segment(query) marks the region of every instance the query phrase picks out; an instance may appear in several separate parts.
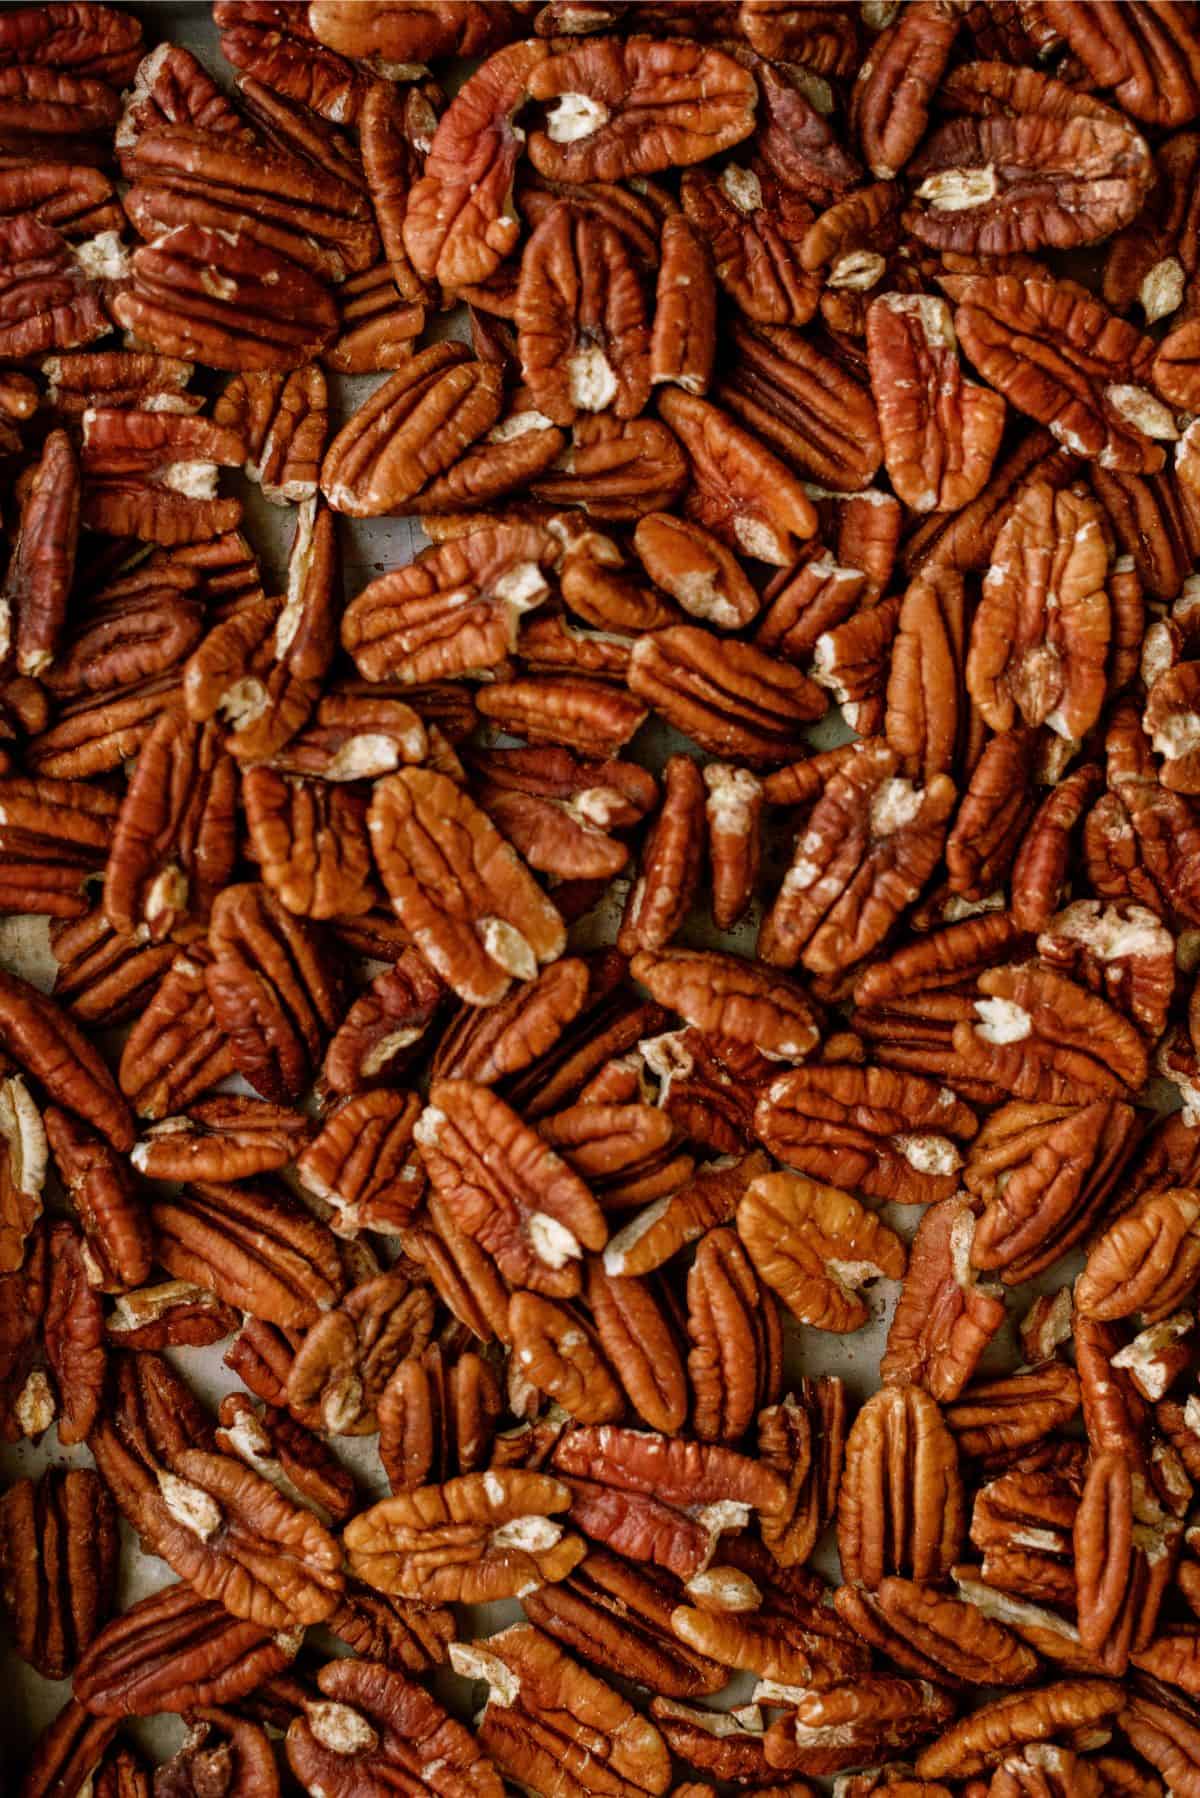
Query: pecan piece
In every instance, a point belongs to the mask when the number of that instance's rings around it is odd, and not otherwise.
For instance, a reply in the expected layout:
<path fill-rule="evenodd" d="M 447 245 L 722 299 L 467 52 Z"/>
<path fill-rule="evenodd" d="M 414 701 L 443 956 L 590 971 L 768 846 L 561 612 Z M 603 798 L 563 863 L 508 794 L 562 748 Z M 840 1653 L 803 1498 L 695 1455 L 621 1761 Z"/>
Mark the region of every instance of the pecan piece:
<path fill-rule="evenodd" d="M 414 1131 L 431 1182 L 459 1228 L 495 1258 L 502 1274 L 512 1282 L 553 1297 L 571 1297 L 580 1289 L 577 1261 L 585 1249 L 601 1250 L 608 1234 L 603 1216 L 584 1183 L 557 1154 L 490 1089 L 465 1080 L 439 1080 L 431 1087 L 429 1103 Z"/>
<path fill-rule="evenodd" d="M 528 1624 L 517 1624 L 484 1640 L 453 1644 L 450 1664 L 461 1676 L 487 1680 L 489 1695 L 477 1728 L 480 1742 L 511 1781 L 536 1790 L 555 1784 L 567 1798 L 609 1793 L 614 1798 L 659 1798 L 671 1781 L 670 1756 L 656 1726 L 640 1715 L 617 1691 L 573 1661 L 552 1639 Z"/>
<path fill-rule="evenodd" d="M 439 1486 L 423 1487 L 388 1498 L 353 1518 L 344 1533 L 351 1572 L 379 1590 L 433 1604 L 449 1601 L 475 1603 L 513 1596 L 566 1576 L 585 1554 L 584 1543 L 555 1519 L 570 1506 L 570 1490 L 558 1479 L 520 1469 L 504 1469 L 459 1476 Z"/>
<path fill-rule="evenodd" d="M 35 1483 L 27 1478 L 11 1485 L 0 1500 L 0 1583 L 18 1653 L 45 1678 L 58 1681 L 68 1676 L 99 1632 L 113 1607 L 118 1551 L 115 1508 L 109 1492 L 94 1470 L 50 1468 Z"/>
<path fill-rule="evenodd" d="M 821 1376 L 816 1379 L 805 1378 L 781 1402 L 759 1413 L 757 1439 L 760 1458 L 784 1476 L 788 1483 L 788 1504 L 761 1520 L 763 1542 L 782 1567 L 798 1566 L 808 1559 L 818 1539 L 835 1514 L 837 1490 L 842 1470 L 846 1425 L 846 1394 L 843 1382 L 837 1376 Z"/>
<path fill-rule="evenodd" d="M 25 980 L 0 969 L 0 1041 L 13 1059 L 41 1084 L 50 1097 L 94 1126 L 120 1152 L 131 1149 L 135 1135 L 131 1115 L 104 1061 L 69 1015 Z"/>
<path fill-rule="evenodd" d="M 732 552 L 699 525 L 654 512 L 640 519 L 634 535 L 634 550 L 652 581 L 678 601 L 681 607 L 691 615 L 723 629 L 736 630 L 753 620 L 759 609 L 759 599 Z"/>
<path fill-rule="evenodd" d="M 244 1789 L 268 1791 L 275 1789 L 277 1774 L 273 1750 L 264 1728 L 231 1712 L 205 1708 L 192 1711 L 187 1735 L 178 1750 L 155 1771 L 159 1787 L 185 1798 L 200 1798 L 224 1780 L 234 1781 Z"/>
<path fill-rule="evenodd" d="M 886 293 L 873 301 L 867 313 L 868 362 L 887 469 L 898 496 L 915 511 L 955 510 L 976 497 L 989 478 L 1004 426 L 1005 406 L 1001 395 L 963 379 L 949 306 L 944 300 L 921 294 Z"/>
<path fill-rule="evenodd" d="M 309 361 L 331 341 L 337 329 L 337 309 L 330 293 L 313 275 L 282 254 L 241 234 L 231 234 L 192 222 L 173 229 L 133 252 L 130 281 L 115 293 L 110 303 L 115 321 L 152 350 L 236 372 L 296 368 Z"/>
<path fill-rule="evenodd" d="M 615 181 L 701 161 L 745 139 L 754 128 L 757 89 L 752 75 L 721 51 L 685 41 L 660 41 L 638 36 L 628 39 L 596 39 L 549 55 L 531 71 L 528 93 L 537 101 L 549 104 L 545 129 L 531 132 L 527 151 L 535 168 L 548 179 L 575 181 Z"/>
<path fill-rule="evenodd" d="M 20 1074 L 13 1074 L 0 1079 L 0 1274 L 9 1274 L 20 1268 L 24 1260 L 27 1241 L 42 1212 L 42 1195 L 47 1170 L 48 1150 L 42 1115 Z"/>
<path fill-rule="evenodd" d="M 954 1696 L 941 1686 L 885 1674 L 868 1674 L 854 1682 L 816 1690 L 782 1687 L 795 1709 L 772 1725 L 763 1743 L 769 1766 L 781 1770 L 826 1774 L 900 1750 L 933 1733 L 953 1716 Z"/>
<path fill-rule="evenodd" d="M 123 1158 L 106 1142 L 66 1112 L 52 1106 L 45 1112 L 45 1131 L 58 1173 L 80 1220 L 87 1243 L 86 1258 L 89 1281 L 107 1291 L 139 1286 L 149 1277 L 152 1261 L 150 1219 Z"/>
<path fill-rule="evenodd" d="M 847 1192 L 781 1171 L 754 1179 L 737 1207 L 737 1230 L 760 1276 L 778 1294 L 794 1317 L 815 1327 L 842 1334 L 862 1328 L 869 1314 L 858 1287 L 875 1278 L 900 1279 L 907 1262 L 902 1241 Z"/>
<path fill-rule="evenodd" d="M 426 769 L 402 770 L 376 784 L 369 819 L 374 856 L 395 911 L 430 964 L 462 998 L 473 1004 L 495 1004 L 507 991 L 511 978 L 533 979 L 539 966 L 560 956 L 565 939 L 561 917 L 483 812 L 446 776 Z M 456 834 L 446 835 L 445 819 L 456 819 Z"/>
<path fill-rule="evenodd" d="M 435 1300 L 427 1287 L 413 1284 L 404 1268 L 393 1268 L 354 1286 L 339 1305 L 314 1321 L 296 1351 L 287 1377 L 287 1401 L 292 1414 L 310 1427 L 331 1434 L 357 1435 L 374 1433 L 379 1427 L 377 1409 L 389 1378 L 407 1357 L 420 1354 L 432 1336 Z"/>
<path fill-rule="evenodd" d="M 723 1165 L 714 1162 L 697 1170 L 693 1177 L 668 1196 L 659 1199 L 634 1217 L 610 1238 L 603 1255 L 604 1270 L 612 1276 L 634 1276 L 652 1272 L 709 1229 L 733 1221 L 739 1201 L 751 1181 L 768 1170 L 767 1158 L 756 1149 Z"/>
<path fill-rule="evenodd" d="M 291 1771 L 309 1793 L 345 1798 L 361 1790 L 394 1788 L 398 1785 L 448 1798 L 501 1798 L 503 1788 L 498 1774 L 469 1731 L 449 1715 L 422 1687 L 377 1661 L 340 1660 L 325 1665 L 316 1676 L 320 1697 L 308 1699 L 288 1727 L 285 1747 Z"/>
<path fill-rule="evenodd" d="M 598 1424 L 617 1420 L 624 1411 L 624 1394 L 602 1356 L 597 1339 L 580 1317 L 567 1308 L 532 1292 L 514 1292 L 508 1306 L 508 1333 L 519 1376 L 582 1424 Z"/>
<path fill-rule="evenodd" d="M 941 0 L 917 0 L 881 33 L 868 60 L 859 68 L 850 102 L 850 124 L 868 165 L 879 180 L 891 180 L 908 161 L 924 133 L 931 98 L 942 77 L 958 31 L 959 15 Z"/>
<path fill-rule="evenodd" d="M 283 505 L 315 498 L 328 427 L 327 385 L 325 375 L 315 363 L 287 374 L 275 370 L 236 375 L 224 388 L 213 409 L 213 423 L 236 431 L 246 445 L 245 473 L 274 505 Z"/>
<path fill-rule="evenodd" d="M 838 1541 L 844 1577 L 875 1590 L 888 1573 L 902 1573 L 920 1582 L 944 1578 L 957 1557 L 964 1526 L 963 1492 L 956 1445 L 934 1400 L 920 1388 L 888 1386 L 872 1395 L 859 1412 L 847 1437 L 845 1465 L 838 1505 Z"/>
<path fill-rule="evenodd" d="M 167 1117 L 151 1128 L 134 1147 L 130 1159 L 137 1170 L 156 1180 L 237 1180 L 280 1169 L 293 1160 L 310 1135 L 307 1121 L 294 1111 L 264 1101 L 232 1094 L 215 1096 L 190 1105 L 183 1113 Z"/>
<path fill-rule="evenodd" d="M 944 1778 L 966 1779 L 990 1769 L 1025 1743 L 1052 1742 L 1061 1733 L 1082 1734 L 1101 1727 L 1121 1709 L 1125 1700 L 1119 1684 L 1102 1680 L 1068 1679 L 1030 1693 L 1006 1695 L 991 1701 L 953 1725 L 917 1757 L 916 1770 L 921 1778 L 940 1780 Z"/>
<path fill-rule="evenodd" d="M 803 1060 L 818 1042 L 819 1029 L 811 1004 L 797 983 L 729 954 L 680 948 L 641 949 L 631 960 L 630 971 L 661 1005 L 675 1012 L 711 1040 L 720 1054 L 727 1043 L 734 1050 L 754 1050 L 771 1061 Z"/>

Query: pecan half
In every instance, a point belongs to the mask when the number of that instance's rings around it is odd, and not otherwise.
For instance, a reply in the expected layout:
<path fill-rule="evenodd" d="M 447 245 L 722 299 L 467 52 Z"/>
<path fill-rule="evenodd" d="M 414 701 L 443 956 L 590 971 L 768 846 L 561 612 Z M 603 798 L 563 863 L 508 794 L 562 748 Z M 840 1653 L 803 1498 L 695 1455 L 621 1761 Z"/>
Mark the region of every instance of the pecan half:
<path fill-rule="evenodd" d="M 860 1410 L 847 1437 L 845 1466 L 838 1506 L 838 1541 L 844 1577 L 875 1590 L 888 1573 L 902 1573 L 918 1581 L 942 1579 L 957 1557 L 965 1521 L 961 1478 L 956 1445 L 934 1400 L 919 1387 L 886 1387 L 873 1395 Z"/>
<path fill-rule="evenodd" d="M 870 1315 L 858 1287 L 875 1278 L 900 1279 L 907 1261 L 901 1240 L 848 1193 L 790 1173 L 774 1173 L 755 1178 L 737 1207 L 737 1229 L 759 1274 L 799 1321 L 840 1334 L 860 1329 Z"/>
<path fill-rule="evenodd" d="M 27 1478 L 11 1485 L 0 1500 L 0 1583 L 19 1655 L 47 1679 L 59 1680 L 68 1676 L 101 1629 L 113 1607 L 117 1561 L 116 1511 L 107 1489 L 92 1469 L 50 1469 L 35 1483 Z"/>

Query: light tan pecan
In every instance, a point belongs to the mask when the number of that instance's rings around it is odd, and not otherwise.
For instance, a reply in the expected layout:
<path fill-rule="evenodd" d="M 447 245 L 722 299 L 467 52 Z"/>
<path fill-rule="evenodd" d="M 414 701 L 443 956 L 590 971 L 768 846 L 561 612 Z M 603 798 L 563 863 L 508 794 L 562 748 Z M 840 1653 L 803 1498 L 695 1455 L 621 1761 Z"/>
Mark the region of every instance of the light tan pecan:
<path fill-rule="evenodd" d="M 285 1745 L 289 1766 L 305 1791 L 341 1798 L 371 1786 L 392 1787 L 398 1783 L 445 1798 L 501 1798 L 503 1789 L 498 1773 L 469 1731 L 452 1717 L 424 1688 L 378 1660 L 338 1660 L 325 1665 L 317 1674 L 318 1697 L 307 1697 L 288 1726 Z"/>
<path fill-rule="evenodd" d="M 557 1782 L 570 1798 L 607 1792 L 618 1798 L 659 1797 L 670 1784 L 670 1756 L 659 1731 L 615 1690 L 564 1653 L 555 1641 L 525 1622 L 483 1639 L 453 1645 L 450 1663 L 461 1676 L 486 1680 L 490 1692 L 477 1728 L 480 1741 L 509 1779 L 540 1789 L 546 1782 Z"/>
<path fill-rule="evenodd" d="M 531 133 L 528 154 L 538 172 L 551 179 L 583 181 L 616 180 L 698 162 L 741 141 L 753 131 L 757 91 L 752 75 L 723 52 L 692 43 L 638 38 L 592 40 L 552 54 L 534 68 L 528 82 L 531 97 L 549 105 L 545 129 Z"/>
<path fill-rule="evenodd" d="M 885 1383 L 917 1383 L 941 1403 L 956 1399 L 974 1372 L 985 1349 L 1003 1325 L 1007 1314 L 997 1287 L 982 1284 L 970 1260 L 977 1223 L 969 1201 L 956 1195 L 931 1206 L 922 1219 L 910 1249 L 909 1265 L 880 1362 L 880 1374 Z"/>
<path fill-rule="evenodd" d="M 282 254 L 241 235 L 190 222 L 169 230 L 132 253 L 130 281 L 120 286 L 110 302 L 114 320 L 145 348 L 237 372 L 296 368 L 311 360 L 335 335 L 338 311 L 329 292 L 313 275 Z"/>
<path fill-rule="evenodd" d="M 585 1543 L 556 1520 L 571 1502 L 568 1487 L 556 1478 L 519 1469 L 496 1469 L 401 1493 L 357 1514 L 344 1533 L 351 1572 L 379 1590 L 434 1604 L 450 1600 L 472 1603 L 512 1596 L 566 1576 L 585 1554 Z"/>
<path fill-rule="evenodd" d="M 502 1273 L 515 1285 L 528 1286 L 551 1297 L 572 1297 L 579 1289 L 578 1259 L 585 1249 L 600 1251 L 608 1235 L 603 1216 L 586 1186 L 559 1155 L 490 1089 L 466 1080 L 436 1080 L 414 1134 L 432 1185 L 448 1208 L 457 1227 L 495 1257 Z"/>
<path fill-rule="evenodd" d="M 919 1387 L 886 1387 L 871 1396 L 859 1412 L 847 1437 L 845 1466 L 838 1504 L 838 1541 L 844 1578 L 875 1590 L 888 1573 L 902 1573 L 918 1582 L 943 1578 L 957 1557 L 965 1523 L 962 1482 L 955 1442 L 934 1400 Z"/>
<path fill-rule="evenodd" d="M 976 497 L 989 478 L 1004 426 L 1005 406 L 1001 395 L 963 379 L 954 330 L 947 301 L 924 294 L 885 293 L 871 303 L 867 316 L 868 363 L 887 469 L 899 497 L 915 511 L 955 510 Z"/>
<path fill-rule="evenodd" d="M 107 1421 L 92 1430 L 89 1443 L 98 1466 L 137 1534 L 203 1597 L 217 1597 L 233 1615 L 278 1631 L 326 1618 L 336 1608 L 342 1584 L 341 1555 L 332 1537 L 311 1513 L 294 1505 L 257 1474 L 226 1456 L 188 1448 L 175 1455 L 171 1472 L 161 1468 L 155 1474 L 129 1453 Z"/>
<path fill-rule="evenodd" d="M 226 887 L 214 902 L 208 943 L 213 957 L 205 971 L 205 982 L 216 1022 L 228 1039 L 234 1064 L 263 1097 L 280 1104 L 292 1103 L 303 1094 L 320 1059 L 323 1042 L 339 1021 L 338 989 L 327 951 L 306 921 L 296 918 L 262 885 L 245 884 Z"/>
<path fill-rule="evenodd" d="M 151 1207 L 157 1261 L 171 1274 L 216 1292 L 225 1302 L 284 1329 L 303 1329 L 338 1301 L 346 1282 L 333 1233 L 278 1187 L 196 1182 L 174 1197 L 161 1196 Z"/>
<path fill-rule="evenodd" d="M 849 1194 L 795 1174 L 780 1172 L 760 1176 L 751 1182 L 737 1208 L 737 1229 L 759 1274 L 799 1321 L 840 1334 L 860 1329 L 870 1315 L 858 1288 L 874 1278 L 901 1278 L 907 1258 L 900 1238 Z"/>
<path fill-rule="evenodd" d="M 901 1203 L 924 1203 L 952 1196 L 963 1154 L 954 1144 L 975 1134 L 975 1115 L 948 1090 L 911 1075 L 884 1068 L 841 1065 L 808 1067 L 779 1076 L 766 1087 L 756 1105 L 755 1133 L 770 1152 L 802 1171 L 856 1188 L 874 1197 Z"/>
<path fill-rule="evenodd" d="M 514 522 L 497 524 L 425 551 L 404 568 L 385 575 L 363 587 L 343 613 L 342 641 L 365 679 L 423 683 L 492 670 L 516 649 L 521 616 L 547 599 L 550 589 L 547 577 L 561 553 L 553 536 L 537 527 Z"/>
<path fill-rule="evenodd" d="M 522 862 L 479 808 L 447 776 L 424 769 L 399 771 L 376 784 L 369 817 L 373 855 L 395 911 L 430 964 L 462 998 L 473 1004 L 495 1004 L 509 988 L 510 978 L 533 979 L 540 965 L 558 958 L 566 937 L 559 913 L 538 888 Z M 452 817 L 459 823 L 456 837 L 445 836 L 445 819 Z"/>

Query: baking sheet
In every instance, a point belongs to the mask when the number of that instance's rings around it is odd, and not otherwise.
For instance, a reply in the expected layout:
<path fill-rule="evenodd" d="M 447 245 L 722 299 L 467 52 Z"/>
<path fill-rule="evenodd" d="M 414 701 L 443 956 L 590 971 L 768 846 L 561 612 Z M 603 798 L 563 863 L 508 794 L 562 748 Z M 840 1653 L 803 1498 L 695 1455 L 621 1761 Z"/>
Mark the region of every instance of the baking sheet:
<path fill-rule="evenodd" d="M 878 1386 L 877 1370 L 898 1288 L 883 1280 L 867 1290 L 872 1315 L 865 1329 L 842 1339 L 785 1321 L 787 1377 L 840 1373 L 856 1402 Z M 16 1657 L 0 1637 L 0 1690 L 13 1696 L 0 1709 L 0 1771 L 11 1773 L 20 1765 L 34 1736 L 55 1714 L 70 1694 L 70 1682 L 48 1683 Z M 378 573 L 407 563 L 427 541 L 416 519 L 342 520 L 338 524 L 345 592 L 350 597 Z M 220 55 L 208 5 L 199 0 L 133 6 L 146 28 L 147 48 L 164 39 L 183 44 L 199 56 L 222 86 L 233 88 L 233 72 Z M 246 502 L 245 532 L 261 558 L 268 585 L 281 586 L 295 513 L 266 504 L 257 488 L 224 470 L 223 491 L 238 491 Z M 49 990 L 55 974 L 45 919 L 0 918 L 0 963 Z M 168 1357 L 214 1412 L 222 1395 L 241 1384 L 222 1364 L 223 1344 L 211 1348 L 169 1351 Z M 90 1465 L 86 1449 L 61 1449 L 53 1428 L 39 1444 L 0 1445 L 0 1480 L 36 1474 L 47 1465 Z M 121 1609 L 174 1578 L 163 1561 L 142 1555 L 123 1522 L 119 1601 Z M 1074 1277 L 1079 1259 L 1059 1263 L 1047 1279 L 1010 1296 L 1010 1323 L 988 1350 L 984 1369 L 1012 1367 L 1019 1359 L 1014 1326 L 1036 1290 L 1053 1289 Z M 388 1488 L 372 1442 L 336 1438 L 333 1449 L 357 1477 L 364 1503 L 386 1496 Z M 752 954 L 759 920 L 756 910 L 734 934 L 721 938 L 712 931 L 705 897 L 683 933 L 683 941 Z M 571 932 L 574 948 L 590 948 L 614 939 L 625 883 L 615 883 L 613 892 Z M 183 1738 L 183 1727 L 175 1718 L 159 1717 L 126 1725 L 154 1760 L 171 1754 Z M 336 429 L 383 377 L 330 378 Z M 640 734 L 633 754 L 655 770 L 676 747 L 695 749 L 664 728 L 651 726 Z M 470 1685 L 449 1672 L 437 1674 L 433 1685 L 461 1717 L 471 1716 L 474 1695 Z M 515 1603 L 475 1608 L 469 1615 L 474 1633 L 487 1633 L 520 1615 Z M 884 1206 L 880 1213 L 908 1241 L 922 1209 Z M 811 732 L 814 744 L 826 748 L 850 735 L 835 712 Z M 746 1702 L 754 1681 L 739 1674 L 716 1702 L 727 1706 Z M 832 1581 L 838 1579 L 836 1554 L 827 1537 L 814 1562 Z M 333 1654 L 347 1652 L 320 1630 L 311 1630 L 309 1644 Z M 464 317 L 437 320 L 437 334 L 465 335 Z M 787 844 L 769 846 L 783 871 L 787 863 Z"/>

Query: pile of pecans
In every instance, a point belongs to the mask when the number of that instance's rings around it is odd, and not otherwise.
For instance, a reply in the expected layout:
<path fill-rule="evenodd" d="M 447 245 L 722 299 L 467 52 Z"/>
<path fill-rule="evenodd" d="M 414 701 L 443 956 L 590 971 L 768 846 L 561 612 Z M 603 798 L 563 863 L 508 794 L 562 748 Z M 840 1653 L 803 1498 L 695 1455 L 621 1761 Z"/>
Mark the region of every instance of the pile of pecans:
<path fill-rule="evenodd" d="M 212 68 L 111 5 L 54 1 L 0 11 L 0 458 L 8 539 L 0 601 L 0 912 L 49 923 L 54 990 L 0 968 L 0 1439 L 72 1450 L 0 1495 L 0 1589 L 18 1654 L 69 1692 L 13 1788 L 23 1798 L 351 1797 L 715 1798 L 716 1787 L 809 1798 L 808 1778 L 841 1773 L 846 1798 L 1200 1798 L 1200 1388 L 1200 182 L 1200 9 L 1184 0 L 216 0 Z M 419 517 L 432 546 L 343 596 L 337 517 Z M 286 590 L 265 580 L 225 470 L 241 471 L 287 522 Z M 812 1344 L 866 1325 L 898 1286 L 882 1359 L 846 1386 Z M 214 1416 L 169 1351 L 222 1344 L 228 1384 Z M 152 1770 L 127 1719 L 179 1713 L 180 1749 Z M 172 1577 L 119 1615 L 134 1538 Z M 470 1606 L 519 1599 L 522 1620 L 492 1631 Z M 812 1564 L 835 1532 L 841 1584 Z"/>

